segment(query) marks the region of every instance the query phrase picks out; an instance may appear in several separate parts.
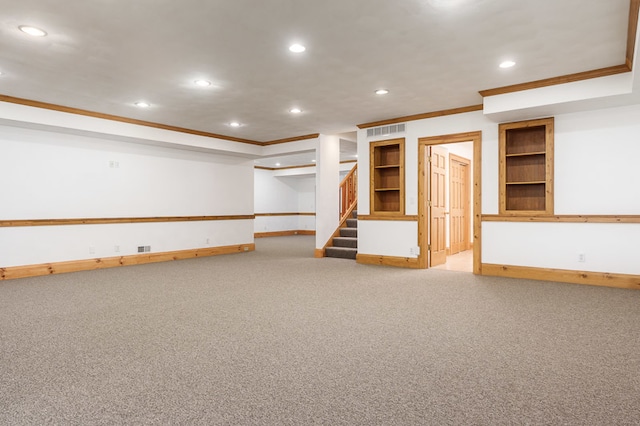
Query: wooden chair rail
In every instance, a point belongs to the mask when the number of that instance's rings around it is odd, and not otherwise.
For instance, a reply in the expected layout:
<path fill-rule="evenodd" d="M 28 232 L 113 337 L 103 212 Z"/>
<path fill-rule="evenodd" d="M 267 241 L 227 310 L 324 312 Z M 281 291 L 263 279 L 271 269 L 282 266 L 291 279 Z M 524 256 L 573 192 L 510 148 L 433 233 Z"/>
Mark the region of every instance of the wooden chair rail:
<path fill-rule="evenodd" d="M 254 219 L 255 215 L 232 215 L 210 216 L 181 216 L 159 217 L 133 217 L 111 218 L 83 218 L 61 219 L 4 220 L 0 220 L 0 227 L 14 227 L 47 226 L 77 225 L 98 224 L 110 224 L 133 223 L 168 222 L 204 221 L 223 220 L 247 220 Z"/>

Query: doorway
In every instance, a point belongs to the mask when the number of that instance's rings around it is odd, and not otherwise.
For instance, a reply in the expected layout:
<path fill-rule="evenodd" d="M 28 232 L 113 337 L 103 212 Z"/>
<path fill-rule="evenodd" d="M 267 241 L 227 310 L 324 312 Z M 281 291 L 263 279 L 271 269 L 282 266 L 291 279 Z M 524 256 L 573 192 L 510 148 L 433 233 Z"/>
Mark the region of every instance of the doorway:
<path fill-rule="evenodd" d="M 477 274 L 481 274 L 481 199 L 480 195 L 481 163 L 481 132 L 464 133 L 424 138 L 419 138 L 418 175 L 418 243 L 420 247 L 418 261 L 420 268 L 428 268 L 450 263 L 448 259 L 460 261 L 472 257 L 472 271 Z"/>

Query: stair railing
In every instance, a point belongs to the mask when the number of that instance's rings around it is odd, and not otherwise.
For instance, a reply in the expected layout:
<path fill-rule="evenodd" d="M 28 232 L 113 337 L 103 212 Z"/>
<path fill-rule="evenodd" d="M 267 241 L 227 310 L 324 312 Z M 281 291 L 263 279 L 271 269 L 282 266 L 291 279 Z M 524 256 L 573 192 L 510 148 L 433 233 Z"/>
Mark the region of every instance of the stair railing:
<path fill-rule="evenodd" d="M 357 201 L 357 163 L 345 177 L 340 184 L 339 188 L 340 196 L 340 223 L 344 222 L 347 215 L 351 214 L 353 207 Z"/>
<path fill-rule="evenodd" d="M 331 237 L 327 241 L 322 249 L 316 249 L 315 253 L 315 257 L 324 257 L 326 248 L 332 245 L 333 238 L 339 236 L 340 228 L 345 225 L 347 219 L 352 213 L 357 204 L 357 163 L 345 177 L 340 184 L 339 188 L 340 210 L 340 222 L 338 227 Z"/>

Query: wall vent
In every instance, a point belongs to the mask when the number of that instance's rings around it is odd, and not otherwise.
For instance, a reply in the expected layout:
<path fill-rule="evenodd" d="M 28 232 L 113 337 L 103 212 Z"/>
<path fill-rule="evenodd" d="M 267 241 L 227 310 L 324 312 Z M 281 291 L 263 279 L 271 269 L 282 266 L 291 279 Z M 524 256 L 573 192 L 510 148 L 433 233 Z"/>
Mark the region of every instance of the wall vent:
<path fill-rule="evenodd" d="M 385 136 L 397 133 L 401 133 L 406 131 L 406 123 L 397 124 L 386 126 L 376 127 L 367 129 L 367 137 L 381 136 Z"/>
<path fill-rule="evenodd" d="M 139 253 L 150 252 L 150 246 L 138 246 L 137 251 Z"/>

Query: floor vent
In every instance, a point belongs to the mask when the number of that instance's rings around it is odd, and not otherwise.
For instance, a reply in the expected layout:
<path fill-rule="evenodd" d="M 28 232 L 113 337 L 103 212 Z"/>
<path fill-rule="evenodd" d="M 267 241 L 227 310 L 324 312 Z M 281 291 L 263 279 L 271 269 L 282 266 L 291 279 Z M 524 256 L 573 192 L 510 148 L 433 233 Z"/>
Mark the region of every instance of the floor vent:
<path fill-rule="evenodd" d="M 367 129 L 367 137 L 381 136 L 385 136 L 397 133 L 402 133 L 406 131 L 406 124 L 398 124 L 378 127 L 372 128 Z"/>

